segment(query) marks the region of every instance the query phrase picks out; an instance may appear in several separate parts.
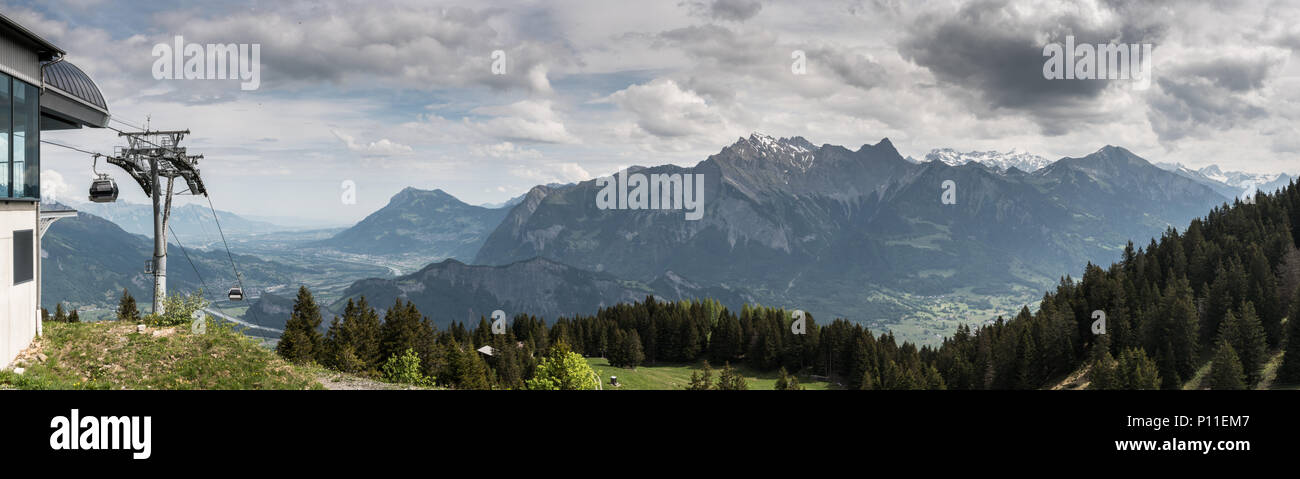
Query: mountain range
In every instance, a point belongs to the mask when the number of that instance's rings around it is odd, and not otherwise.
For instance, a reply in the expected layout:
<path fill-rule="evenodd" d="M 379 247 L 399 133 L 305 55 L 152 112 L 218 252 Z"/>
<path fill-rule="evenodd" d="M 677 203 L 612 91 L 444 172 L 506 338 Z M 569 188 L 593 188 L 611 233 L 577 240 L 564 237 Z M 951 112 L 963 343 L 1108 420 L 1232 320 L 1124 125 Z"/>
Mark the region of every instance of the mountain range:
<path fill-rule="evenodd" d="M 1031 173 L 1015 168 L 1003 170 L 974 161 L 955 166 L 937 160 L 916 164 L 903 159 L 888 139 L 853 150 L 833 145 L 815 146 L 803 138 L 774 138 L 756 134 L 741 139 L 691 168 L 669 165 L 637 170 L 646 174 L 703 174 L 705 211 L 702 221 L 686 221 L 680 212 L 649 210 L 600 210 L 593 201 L 599 188 L 593 180 L 562 188 L 535 187 L 486 240 L 474 263 L 499 266 L 536 257 L 636 281 L 650 281 L 670 271 L 699 284 L 743 288 L 765 304 L 804 309 L 824 317 L 867 319 L 913 315 L 919 308 L 898 302 L 898 293 L 941 295 L 964 291 L 976 294 L 1024 294 L 1026 301 L 1079 264 L 1114 260 L 1128 239 L 1141 241 L 1208 211 L 1228 199 L 1207 186 L 1157 168 L 1123 148 L 1108 146 L 1082 158 L 1065 158 Z M 954 182 L 956 204 L 944 204 L 941 199 L 946 181 Z"/>
<path fill-rule="evenodd" d="M 79 203 L 72 206 L 76 210 L 103 218 L 114 223 L 129 233 L 152 237 L 154 225 L 152 205 L 120 201 L 111 203 Z M 168 221 L 171 231 L 181 237 L 182 244 L 192 244 L 196 245 L 219 242 L 221 238 L 215 225 L 213 213 L 206 205 L 194 204 L 178 205 L 174 204 Z M 261 234 L 290 229 L 271 223 L 249 219 L 228 211 L 216 210 L 223 229 L 227 235 L 250 234 Z"/>
<path fill-rule="evenodd" d="M 1214 189 L 1221 194 L 1229 198 L 1240 197 L 1252 194 L 1256 191 L 1270 193 L 1279 190 L 1289 184 L 1294 178 L 1285 173 L 1269 174 L 1250 173 L 1235 171 L 1223 172 L 1218 165 L 1211 165 L 1198 169 L 1192 169 L 1177 163 L 1158 163 L 1156 166 L 1201 183 Z"/>

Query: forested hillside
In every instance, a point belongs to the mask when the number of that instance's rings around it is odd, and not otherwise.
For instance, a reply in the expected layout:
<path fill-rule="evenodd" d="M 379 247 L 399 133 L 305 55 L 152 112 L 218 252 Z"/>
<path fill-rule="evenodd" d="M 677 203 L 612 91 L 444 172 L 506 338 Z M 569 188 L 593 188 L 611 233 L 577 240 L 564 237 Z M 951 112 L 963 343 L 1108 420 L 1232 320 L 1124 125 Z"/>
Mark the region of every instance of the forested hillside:
<path fill-rule="evenodd" d="M 316 330 L 322 319 L 307 290 L 301 291 L 280 347 L 283 355 L 298 361 L 317 361 L 335 369 L 377 375 L 381 366 L 409 349 L 418 357 L 420 371 L 445 386 L 464 388 L 519 388 L 534 374 L 538 358 L 558 344 L 583 355 L 607 357 L 614 366 L 707 361 L 826 376 L 851 389 L 1039 389 L 1086 367 L 1092 388 L 1178 389 L 1211 361 L 1211 372 L 1200 387 L 1239 388 L 1257 384 L 1270 351 L 1286 350 L 1276 379 L 1281 382 L 1300 382 L 1300 339 L 1300 322 L 1285 320 L 1300 314 L 1300 254 L 1294 238 L 1300 237 L 1300 190 L 1294 184 L 1276 193 L 1256 196 L 1254 202 L 1218 207 L 1180 232 L 1172 228 L 1145 247 L 1127 246 L 1121 261 L 1106 268 L 1090 264 L 1080 281 L 1065 276 L 1055 290 L 1045 294 L 1037 312 L 1024 307 L 1015 318 L 974 318 L 936 348 L 897 342 L 892 334 L 874 332 L 843 318 L 820 327 L 810 315 L 796 326 L 789 310 L 746 306 L 734 313 L 712 300 L 661 302 L 653 298 L 601 309 L 591 316 L 561 317 L 550 323 L 529 315 L 515 315 L 504 334 L 493 334 L 486 318 L 472 329 L 458 322 L 441 332 L 411 304 L 396 300 L 382 321 L 366 302 L 350 303 L 324 337 Z M 482 357 L 474 350 L 490 345 L 495 354 Z"/>

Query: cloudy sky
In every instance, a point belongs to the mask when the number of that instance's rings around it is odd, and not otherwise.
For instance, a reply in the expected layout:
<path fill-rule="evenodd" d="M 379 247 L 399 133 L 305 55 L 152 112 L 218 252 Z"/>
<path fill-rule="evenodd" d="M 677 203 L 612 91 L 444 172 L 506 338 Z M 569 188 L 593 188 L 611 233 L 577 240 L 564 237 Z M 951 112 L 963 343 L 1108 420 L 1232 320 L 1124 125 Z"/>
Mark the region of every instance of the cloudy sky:
<path fill-rule="evenodd" d="M 1113 1 L 944 1 L 870 0 L 780 1 L 731 0 L 470 2 L 384 1 L 263 1 L 145 2 L 101 0 L 44 0 L 0 3 L 0 11 L 56 44 L 100 85 L 115 118 L 132 124 L 191 129 L 190 150 L 207 155 L 201 166 L 217 207 L 245 214 L 303 217 L 342 225 L 365 217 L 403 187 L 441 188 L 471 203 L 501 202 L 537 184 L 588 179 L 628 165 L 694 164 L 749 132 L 805 137 L 814 142 L 856 147 L 888 136 L 903 154 L 921 158 L 933 148 L 1024 150 L 1047 157 L 1082 156 L 1108 144 L 1122 145 L 1150 160 L 1258 172 L 1300 172 L 1300 3 L 1292 1 L 1129 2 Z M 180 35 L 188 42 L 261 44 L 261 88 L 242 92 L 238 80 L 157 80 L 152 73 L 153 47 Z M 1151 87 L 1136 89 L 1131 81 L 1044 80 L 1043 45 L 1062 41 L 1067 34 L 1085 43 L 1153 44 Z M 65 197 L 83 197 L 91 177 L 88 157 L 49 146 L 44 149 L 43 180 Z M 111 130 L 51 132 L 45 138 L 107 153 L 119 141 Z M 342 182 L 355 181 L 357 204 L 342 205 Z M 505 75 L 492 73 L 494 50 L 505 51 Z M 792 73 L 794 51 L 805 52 L 806 74 Z M 126 187 L 125 200 L 143 202 L 144 194 Z"/>

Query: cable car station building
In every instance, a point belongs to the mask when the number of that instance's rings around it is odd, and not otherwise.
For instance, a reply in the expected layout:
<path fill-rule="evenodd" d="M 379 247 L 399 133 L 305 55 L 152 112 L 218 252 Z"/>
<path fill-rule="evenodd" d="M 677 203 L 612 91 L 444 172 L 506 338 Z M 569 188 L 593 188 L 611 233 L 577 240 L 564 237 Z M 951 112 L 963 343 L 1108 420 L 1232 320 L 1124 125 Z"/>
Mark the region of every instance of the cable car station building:
<path fill-rule="evenodd" d="M 72 129 L 87 127 L 101 128 L 107 125 L 109 115 L 105 101 L 97 86 L 76 66 L 64 60 L 65 52 L 0 13 L 0 367 L 5 367 L 40 334 L 40 238 L 48 225 L 58 218 L 76 215 L 71 211 L 40 211 L 41 131 Z"/>

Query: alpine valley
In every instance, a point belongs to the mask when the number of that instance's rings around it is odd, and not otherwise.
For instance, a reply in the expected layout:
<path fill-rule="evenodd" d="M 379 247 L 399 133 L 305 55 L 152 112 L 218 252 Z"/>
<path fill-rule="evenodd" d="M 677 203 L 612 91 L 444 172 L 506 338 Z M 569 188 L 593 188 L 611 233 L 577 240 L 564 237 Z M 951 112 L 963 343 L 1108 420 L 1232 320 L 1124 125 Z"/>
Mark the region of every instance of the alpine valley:
<path fill-rule="evenodd" d="M 382 311 L 399 299 L 412 302 L 434 323 L 475 322 L 496 310 L 527 313 L 551 320 L 649 296 L 671 300 L 712 298 L 735 310 L 747 303 L 804 310 L 820 320 L 847 318 L 919 343 L 932 344 L 974 318 L 1007 317 L 1036 301 L 1066 274 L 1080 275 L 1083 264 L 1110 264 L 1131 240 L 1140 245 L 1254 189 L 1270 191 L 1290 183 L 1289 175 L 1254 175 L 1153 164 L 1119 146 L 1105 146 L 1089 154 L 1052 161 L 1024 152 L 965 152 L 936 148 L 921 162 L 902 157 L 887 138 L 853 149 L 795 138 L 776 138 L 755 133 L 690 167 L 670 165 L 628 168 L 631 173 L 703 177 L 703 218 L 689 221 L 678 209 L 598 209 L 595 199 L 601 187 L 596 179 L 565 185 L 540 185 L 503 205 L 472 206 L 441 190 L 404 189 L 367 218 L 345 229 L 301 230 L 219 212 L 229 230 L 251 294 L 247 303 L 216 302 L 213 310 L 267 328 L 282 329 L 297 284 L 309 285 L 328 316 L 361 296 Z M 57 222 L 45 239 L 48 308 L 58 299 L 108 307 L 125 286 L 139 298 L 149 297 L 140 270 L 150 252 L 130 210 L 92 207 L 67 224 Z M 220 272 L 219 252 L 205 238 L 188 251 L 203 279 L 225 285 L 232 275 Z M 108 217 L 126 229 L 92 240 L 81 223 L 106 221 L 87 212 Z M 102 270 L 89 284 L 60 277 L 77 264 Z M 211 213 L 181 209 L 176 218 L 185 236 L 202 233 L 184 218 Z M 173 248 L 172 269 L 191 269 Z M 197 284 L 180 271 L 176 288 Z M 948 181 L 956 202 L 941 201 Z"/>

